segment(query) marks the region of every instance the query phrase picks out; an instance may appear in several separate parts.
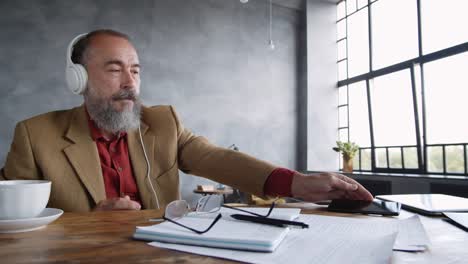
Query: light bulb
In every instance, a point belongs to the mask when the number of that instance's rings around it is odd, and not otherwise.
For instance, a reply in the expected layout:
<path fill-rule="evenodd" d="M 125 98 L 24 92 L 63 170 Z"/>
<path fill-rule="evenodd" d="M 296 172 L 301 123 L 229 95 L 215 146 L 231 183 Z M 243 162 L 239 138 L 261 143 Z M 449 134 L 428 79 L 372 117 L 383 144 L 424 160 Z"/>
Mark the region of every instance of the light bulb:
<path fill-rule="evenodd" d="M 248 0 L 240 0 L 240 2 L 244 4 L 248 2 Z"/>
<path fill-rule="evenodd" d="M 270 39 L 269 42 L 269 47 L 272 51 L 273 49 L 274 51 L 275 47 L 274 43 L 272 39 Z"/>

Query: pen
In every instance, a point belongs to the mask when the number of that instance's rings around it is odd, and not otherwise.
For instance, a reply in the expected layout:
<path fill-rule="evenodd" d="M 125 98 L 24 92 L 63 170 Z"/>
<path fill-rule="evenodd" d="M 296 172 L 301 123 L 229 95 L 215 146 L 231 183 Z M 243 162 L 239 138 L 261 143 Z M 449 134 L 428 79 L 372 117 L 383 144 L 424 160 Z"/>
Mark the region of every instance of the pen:
<path fill-rule="evenodd" d="M 263 224 L 271 225 L 280 227 L 284 227 L 287 225 L 299 226 L 303 228 L 306 228 L 310 227 L 306 224 L 302 222 L 292 221 L 279 219 L 263 217 L 254 216 L 239 214 L 232 214 L 231 217 L 238 220 L 248 221 Z"/>

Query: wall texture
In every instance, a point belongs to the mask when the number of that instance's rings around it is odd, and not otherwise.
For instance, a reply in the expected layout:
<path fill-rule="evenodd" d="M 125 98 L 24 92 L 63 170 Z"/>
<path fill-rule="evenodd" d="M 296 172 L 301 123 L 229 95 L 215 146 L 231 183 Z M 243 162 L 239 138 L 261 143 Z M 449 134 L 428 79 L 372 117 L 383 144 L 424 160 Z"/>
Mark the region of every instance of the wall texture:
<path fill-rule="evenodd" d="M 82 103 L 82 97 L 73 95 L 65 89 L 64 72 L 66 46 L 75 35 L 99 28 L 111 28 L 125 32 L 132 37 L 139 53 L 142 66 L 142 97 L 145 105 L 170 104 L 174 105 L 186 126 L 198 134 L 204 135 L 217 145 L 226 146 L 235 143 L 242 151 L 283 166 L 295 169 L 297 160 L 297 92 L 300 88 L 299 65 L 301 32 L 305 29 L 299 11 L 277 6 L 273 8 L 273 35 L 276 47 L 274 51 L 268 50 L 268 10 L 267 1 L 257 0 L 242 4 L 237 0 L 154 0 L 122 1 L 112 0 L 55 1 L 1 0 L 0 5 L 1 14 L 0 19 L 0 121 L 0 163 L 3 164 L 11 142 L 15 122 L 45 112 L 73 107 Z M 186 198 L 192 198 L 191 191 L 202 179 L 182 175 L 182 192 Z"/>
<path fill-rule="evenodd" d="M 336 171 L 338 168 L 338 158 L 340 156 L 331 149 L 336 145 L 338 121 L 338 95 L 337 82 L 336 43 L 336 4 L 332 1 L 318 1 L 308 0 L 306 5 L 307 29 L 307 137 L 307 166 L 308 170 L 322 171 Z"/>

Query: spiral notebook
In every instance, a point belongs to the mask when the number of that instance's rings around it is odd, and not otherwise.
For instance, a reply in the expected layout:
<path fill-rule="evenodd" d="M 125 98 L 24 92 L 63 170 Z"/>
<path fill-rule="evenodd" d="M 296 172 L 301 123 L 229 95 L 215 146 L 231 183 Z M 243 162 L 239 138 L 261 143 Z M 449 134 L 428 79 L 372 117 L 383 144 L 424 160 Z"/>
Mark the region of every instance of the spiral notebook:
<path fill-rule="evenodd" d="M 200 246 L 266 252 L 273 252 L 283 240 L 289 231 L 289 227 L 284 228 L 254 223 L 241 221 L 233 219 L 229 215 L 236 211 L 226 208 L 222 208 L 221 212 L 223 216 L 207 233 L 199 234 L 169 222 L 165 222 L 155 225 L 143 227 L 137 227 L 133 237 L 140 240 L 153 241 Z M 178 219 L 177 221 L 187 226 L 197 229 L 204 229 L 210 225 L 217 214 L 191 215 Z M 300 210 L 288 208 L 278 208 L 273 211 L 271 217 L 289 220 L 293 220 L 299 216 Z M 254 212 L 262 213 L 268 208 L 248 208 Z"/>

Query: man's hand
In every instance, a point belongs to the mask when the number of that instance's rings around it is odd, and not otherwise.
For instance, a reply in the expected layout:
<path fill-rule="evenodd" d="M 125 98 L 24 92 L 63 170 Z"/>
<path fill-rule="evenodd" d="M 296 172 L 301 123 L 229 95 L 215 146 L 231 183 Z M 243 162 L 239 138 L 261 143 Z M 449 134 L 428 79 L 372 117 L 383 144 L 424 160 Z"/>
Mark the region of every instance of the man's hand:
<path fill-rule="evenodd" d="M 360 184 L 354 180 L 344 175 L 336 173 L 318 173 L 306 175 L 301 173 L 296 172 L 293 177 L 291 188 L 291 192 L 294 197 L 299 198 L 303 200 L 312 202 L 325 200 L 340 199 L 365 200 L 372 201 L 373 195 Z"/>
<path fill-rule="evenodd" d="M 100 211 L 119 210 L 139 210 L 141 209 L 141 205 L 137 202 L 131 200 L 129 196 L 126 196 L 122 198 L 113 198 L 105 200 L 100 201 L 94 209 L 96 211 Z"/>

